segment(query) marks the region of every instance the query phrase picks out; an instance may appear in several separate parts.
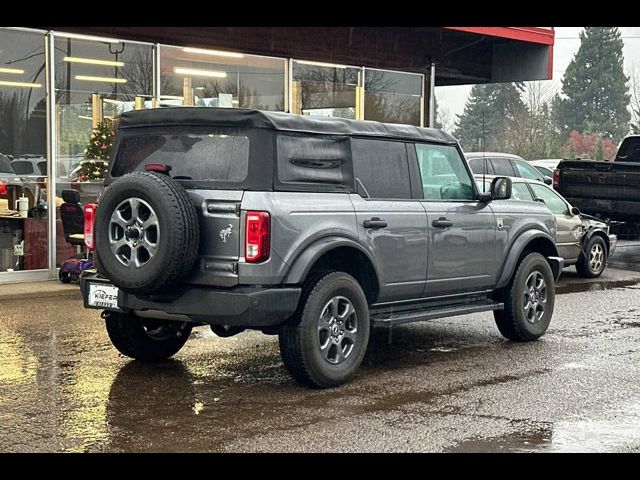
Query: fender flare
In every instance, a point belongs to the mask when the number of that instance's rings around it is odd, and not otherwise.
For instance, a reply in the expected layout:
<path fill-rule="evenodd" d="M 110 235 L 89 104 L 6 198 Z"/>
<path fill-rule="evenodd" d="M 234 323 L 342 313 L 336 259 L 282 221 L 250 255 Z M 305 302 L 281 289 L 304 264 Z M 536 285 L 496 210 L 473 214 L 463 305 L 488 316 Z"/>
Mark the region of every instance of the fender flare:
<path fill-rule="evenodd" d="M 328 236 L 317 240 L 305 247 L 292 264 L 288 272 L 285 276 L 285 284 L 290 285 L 298 285 L 304 282 L 312 268 L 322 256 L 329 252 L 338 248 L 345 247 L 353 248 L 364 254 L 371 264 L 374 270 L 379 288 L 380 286 L 380 274 L 371 254 L 356 241 L 345 237 L 337 236 Z"/>
<path fill-rule="evenodd" d="M 546 257 L 557 257 L 558 253 L 554 239 L 550 235 L 543 231 L 539 230 L 527 230 L 514 240 L 510 248 L 508 256 L 503 265 L 496 288 L 505 288 L 513 276 L 517 267 L 519 259 L 527 246 L 533 241 L 541 238 L 547 240 L 552 247 L 552 255 L 546 255 Z M 561 269 L 559 265 L 555 267 L 553 262 L 550 262 L 551 267 Z M 561 272 L 554 272 L 558 274 Z"/>
<path fill-rule="evenodd" d="M 609 237 L 605 230 L 601 228 L 597 227 L 589 230 L 583 237 L 581 244 L 582 250 L 584 255 L 584 250 L 591 239 L 596 235 L 602 237 L 605 243 L 607 250 L 607 255 L 609 254 L 610 246 L 610 242 Z"/>

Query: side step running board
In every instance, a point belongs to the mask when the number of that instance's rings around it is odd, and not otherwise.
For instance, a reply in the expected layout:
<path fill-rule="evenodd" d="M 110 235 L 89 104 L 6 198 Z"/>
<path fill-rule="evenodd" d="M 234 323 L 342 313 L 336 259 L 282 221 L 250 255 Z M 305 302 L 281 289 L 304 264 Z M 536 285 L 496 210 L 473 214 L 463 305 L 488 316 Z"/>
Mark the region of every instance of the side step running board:
<path fill-rule="evenodd" d="M 371 319 L 374 327 L 385 327 L 424 321 L 483 312 L 500 310 L 504 310 L 504 303 L 499 303 L 487 300 L 486 301 L 465 304 L 449 305 L 450 306 L 443 305 L 435 307 L 392 312 L 387 308 L 382 311 L 373 310 L 371 313 Z"/>

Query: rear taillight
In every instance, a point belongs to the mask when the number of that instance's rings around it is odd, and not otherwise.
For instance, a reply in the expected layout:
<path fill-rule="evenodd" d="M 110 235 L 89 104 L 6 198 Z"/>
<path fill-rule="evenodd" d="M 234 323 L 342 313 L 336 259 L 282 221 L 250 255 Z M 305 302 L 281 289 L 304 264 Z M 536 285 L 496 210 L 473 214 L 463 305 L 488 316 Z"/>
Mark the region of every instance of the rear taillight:
<path fill-rule="evenodd" d="M 247 263 L 259 263 L 268 260 L 270 256 L 270 214 L 267 212 L 258 212 L 252 211 L 246 213 L 246 232 L 245 255 L 245 259 Z"/>
<path fill-rule="evenodd" d="M 558 190 L 559 186 L 559 170 L 555 169 L 553 172 L 553 188 L 556 190 Z"/>
<path fill-rule="evenodd" d="M 0 197 L 6 198 L 8 195 L 8 193 L 6 185 L 1 179 L 0 182 Z"/>
<path fill-rule="evenodd" d="M 94 228 L 95 218 L 97 206 L 96 204 L 86 204 L 84 212 L 84 238 L 85 244 L 88 249 L 92 251 L 95 249 Z"/>

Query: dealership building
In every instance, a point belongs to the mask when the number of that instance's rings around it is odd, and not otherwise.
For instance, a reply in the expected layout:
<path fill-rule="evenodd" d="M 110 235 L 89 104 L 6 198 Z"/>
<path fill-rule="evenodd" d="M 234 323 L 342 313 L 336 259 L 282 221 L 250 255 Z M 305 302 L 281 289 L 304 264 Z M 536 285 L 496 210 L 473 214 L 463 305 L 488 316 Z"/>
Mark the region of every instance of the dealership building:
<path fill-rule="evenodd" d="M 429 126 L 435 124 L 434 99 L 437 86 L 552 79 L 554 30 L 544 27 L 33 27 L 0 27 L 0 284 L 56 278 L 58 266 L 77 251 L 65 237 L 60 215 L 63 189 L 79 190 L 82 203 L 94 201 L 100 189 L 102 170 L 87 173 L 86 151 L 94 129 L 106 119 L 115 120 L 125 111 L 176 106 L 248 108 L 308 115 Z"/>

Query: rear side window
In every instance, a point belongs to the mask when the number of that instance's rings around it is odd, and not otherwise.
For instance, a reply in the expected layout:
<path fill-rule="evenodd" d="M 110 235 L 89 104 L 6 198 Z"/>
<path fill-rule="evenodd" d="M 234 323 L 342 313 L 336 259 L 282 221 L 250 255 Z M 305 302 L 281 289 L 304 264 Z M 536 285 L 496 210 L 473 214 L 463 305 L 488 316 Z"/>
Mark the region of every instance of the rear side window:
<path fill-rule="evenodd" d="M 356 178 L 359 182 L 359 188 L 364 187 L 369 198 L 378 199 L 412 199 L 407 150 L 405 143 L 380 140 L 358 139 L 353 138 L 352 143 L 352 150 L 354 167 Z"/>
<path fill-rule="evenodd" d="M 493 169 L 491 163 L 487 157 L 486 159 L 480 158 L 474 158 L 468 161 L 471 169 L 474 174 L 481 174 L 485 173 L 488 175 L 493 175 Z M 484 166 L 486 162 L 486 173 Z"/>
<path fill-rule="evenodd" d="M 506 158 L 493 158 L 491 161 L 494 170 L 494 174 L 498 176 L 516 177 L 517 176 L 514 171 L 510 160 Z"/>
<path fill-rule="evenodd" d="M 629 137 L 623 141 L 617 154 L 615 161 L 620 162 L 640 162 L 640 137 Z"/>
<path fill-rule="evenodd" d="M 246 179 L 248 174 L 250 142 L 248 136 L 240 134 L 212 133 L 208 134 L 173 133 L 157 133 L 153 134 L 125 135 L 121 139 L 112 173 L 112 177 L 118 177 L 131 172 L 144 171 L 145 166 L 151 164 L 165 164 L 171 166 L 171 176 L 178 179 L 208 182 L 239 183 Z"/>
<path fill-rule="evenodd" d="M 289 185 L 296 185 L 303 190 L 325 189 L 327 185 L 332 189 L 344 190 L 349 181 L 349 137 L 313 135 L 279 134 L 277 144 L 278 176 L 281 183 Z"/>
<path fill-rule="evenodd" d="M 533 201 L 534 199 L 528 187 L 523 183 L 513 183 L 512 188 L 512 198 L 515 200 L 529 201 Z"/>

